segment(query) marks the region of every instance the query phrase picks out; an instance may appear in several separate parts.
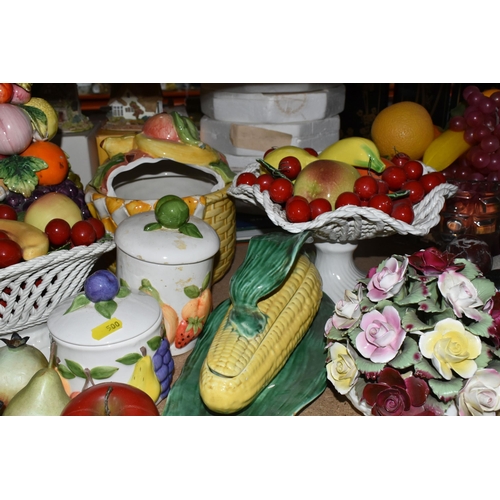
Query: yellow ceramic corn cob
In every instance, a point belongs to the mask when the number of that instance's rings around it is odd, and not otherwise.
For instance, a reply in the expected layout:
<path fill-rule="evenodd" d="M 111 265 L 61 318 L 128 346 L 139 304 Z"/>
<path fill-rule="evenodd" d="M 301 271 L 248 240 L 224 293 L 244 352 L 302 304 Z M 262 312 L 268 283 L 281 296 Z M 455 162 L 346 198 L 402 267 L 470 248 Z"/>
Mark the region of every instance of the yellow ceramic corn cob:
<path fill-rule="evenodd" d="M 201 397 L 208 408 L 215 412 L 225 414 L 235 413 L 250 404 L 283 367 L 291 354 L 309 328 L 318 310 L 322 295 L 322 282 L 317 269 L 305 255 L 300 255 L 286 280 L 277 291 L 259 302 L 256 306 L 265 319 L 263 328 L 252 335 L 245 334 L 231 319 L 232 305 L 216 333 L 200 372 L 199 384 Z"/>

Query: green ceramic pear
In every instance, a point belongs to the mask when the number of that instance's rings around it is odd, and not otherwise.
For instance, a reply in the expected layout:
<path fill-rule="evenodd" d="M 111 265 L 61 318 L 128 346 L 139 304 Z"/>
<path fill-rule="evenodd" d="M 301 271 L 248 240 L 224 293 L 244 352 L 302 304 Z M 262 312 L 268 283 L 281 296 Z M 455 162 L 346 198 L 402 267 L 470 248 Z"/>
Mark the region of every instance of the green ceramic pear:
<path fill-rule="evenodd" d="M 52 342 L 50 359 L 48 367 L 41 369 L 35 373 L 26 386 L 22 389 L 12 398 L 3 412 L 3 416 L 60 416 L 62 411 L 70 399 L 64 388 L 60 377 L 55 368 L 55 344 Z"/>

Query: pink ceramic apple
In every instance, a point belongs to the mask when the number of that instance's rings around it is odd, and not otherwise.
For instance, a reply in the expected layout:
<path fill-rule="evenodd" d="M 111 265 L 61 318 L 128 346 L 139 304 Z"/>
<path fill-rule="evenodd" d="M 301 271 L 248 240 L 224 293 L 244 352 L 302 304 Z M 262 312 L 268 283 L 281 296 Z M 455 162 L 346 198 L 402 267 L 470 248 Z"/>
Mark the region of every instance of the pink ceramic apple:
<path fill-rule="evenodd" d="M 178 142 L 180 141 L 177 131 L 174 125 L 172 116 L 167 113 L 159 113 L 147 119 L 143 127 L 142 131 L 144 134 L 153 138 L 173 141 Z"/>
<path fill-rule="evenodd" d="M 303 168 L 296 179 L 294 185 L 294 195 L 302 196 L 310 202 L 314 199 L 323 198 L 328 199 L 333 207 L 338 196 L 345 191 L 353 191 L 354 183 L 360 176 L 356 168 L 349 164 L 338 161 L 324 159 L 313 161 Z"/>
<path fill-rule="evenodd" d="M 60 218 L 66 220 L 72 228 L 74 223 L 83 219 L 81 211 L 77 204 L 69 197 L 61 193 L 51 192 L 40 197 L 31 204 L 26 212 L 24 221 L 36 227 L 43 232 L 48 222 L 55 218 Z"/>

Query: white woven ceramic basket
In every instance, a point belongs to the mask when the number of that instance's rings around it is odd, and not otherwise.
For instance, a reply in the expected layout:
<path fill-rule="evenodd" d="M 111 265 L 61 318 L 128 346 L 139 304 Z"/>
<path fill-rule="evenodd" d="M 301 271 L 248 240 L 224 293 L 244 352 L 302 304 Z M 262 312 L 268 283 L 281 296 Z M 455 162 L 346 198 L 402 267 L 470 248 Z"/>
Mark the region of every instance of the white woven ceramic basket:
<path fill-rule="evenodd" d="M 48 316 L 60 301 L 82 290 L 84 282 L 98 258 L 107 252 L 115 249 L 115 241 L 109 237 L 89 246 L 78 246 L 68 250 L 58 250 L 37 258 L 11 266 L 0 271 L 0 334 L 11 333 L 26 329 L 46 322 Z"/>
<path fill-rule="evenodd" d="M 414 206 L 415 218 L 411 225 L 391 217 L 379 210 L 367 207 L 347 206 L 322 214 L 312 221 L 303 223 L 292 223 L 287 220 L 283 208 L 271 200 L 268 191 L 261 192 L 259 186 L 236 185 L 238 177 L 244 172 L 259 173 L 260 165 L 256 162 L 250 164 L 236 176 L 228 190 L 229 195 L 263 208 L 270 219 L 276 225 L 291 233 L 297 233 L 307 230 L 312 230 L 315 236 L 330 242 L 343 243 L 378 237 L 389 236 L 395 234 L 422 236 L 427 234 L 440 221 L 440 213 L 446 199 L 456 193 L 457 187 L 447 183 L 435 187 L 421 202 Z M 424 173 L 435 171 L 432 168 L 424 165 Z"/>

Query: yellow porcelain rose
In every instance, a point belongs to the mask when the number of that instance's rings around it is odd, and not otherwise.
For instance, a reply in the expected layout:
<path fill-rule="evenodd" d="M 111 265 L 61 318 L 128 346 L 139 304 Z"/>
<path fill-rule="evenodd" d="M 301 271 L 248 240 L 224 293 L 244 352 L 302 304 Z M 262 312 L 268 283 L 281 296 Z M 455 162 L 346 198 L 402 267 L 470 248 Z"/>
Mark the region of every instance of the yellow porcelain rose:
<path fill-rule="evenodd" d="M 339 393 L 343 395 L 347 394 L 357 381 L 359 374 L 353 354 L 343 343 L 335 342 L 329 348 L 330 361 L 326 365 L 328 379 Z"/>
<path fill-rule="evenodd" d="M 421 335 L 419 342 L 420 351 L 426 358 L 430 359 L 433 365 L 440 374 L 447 380 L 452 379 L 452 370 L 461 377 L 467 379 L 473 376 L 477 369 L 477 365 L 474 360 L 481 354 L 481 342 L 479 338 L 466 330 L 460 321 L 449 318 L 438 322 L 435 326 L 434 330 Z"/>

